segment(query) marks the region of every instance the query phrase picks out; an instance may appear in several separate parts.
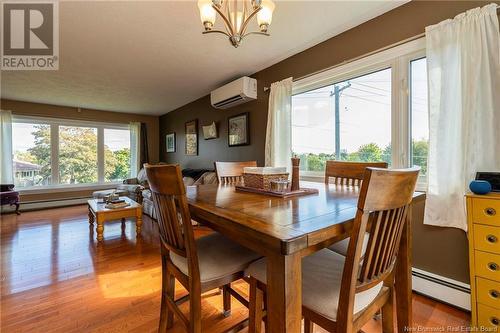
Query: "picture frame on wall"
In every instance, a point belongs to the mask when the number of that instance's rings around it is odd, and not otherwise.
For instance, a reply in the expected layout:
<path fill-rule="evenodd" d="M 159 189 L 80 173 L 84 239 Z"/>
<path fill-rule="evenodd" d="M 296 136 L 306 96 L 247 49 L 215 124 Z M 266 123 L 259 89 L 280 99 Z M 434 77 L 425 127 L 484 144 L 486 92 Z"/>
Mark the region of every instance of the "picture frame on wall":
<path fill-rule="evenodd" d="M 189 121 L 185 123 L 185 154 L 190 156 L 194 156 L 198 155 L 198 121 L 197 119 L 195 120 Z"/>
<path fill-rule="evenodd" d="M 248 145 L 250 144 L 249 127 L 249 113 L 245 112 L 228 118 L 228 143 L 229 147 Z"/>
<path fill-rule="evenodd" d="M 174 153 L 176 150 L 176 139 L 175 132 L 174 132 L 166 135 L 166 152 L 169 153 Z"/>
<path fill-rule="evenodd" d="M 210 125 L 202 126 L 203 134 L 203 136 L 205 140 L 209 140 L 218 138 L 217 126 L 215 122 L 212 122 Z"/>

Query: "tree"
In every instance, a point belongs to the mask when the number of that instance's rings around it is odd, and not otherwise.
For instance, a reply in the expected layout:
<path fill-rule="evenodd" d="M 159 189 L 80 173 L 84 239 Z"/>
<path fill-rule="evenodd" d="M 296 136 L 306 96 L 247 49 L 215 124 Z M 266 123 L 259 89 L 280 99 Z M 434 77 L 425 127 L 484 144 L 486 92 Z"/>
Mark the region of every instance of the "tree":
<path fill-rule="evenodd" d="M 41 167 L 39 174 L 42 178 L 42 182 L 47 183 L 51 178 L 51 157 L 50 134 L 50 126 L 46 125 L 34 125 L 35 131 L 31 134 L 34 135 L 35 141 L 34 147 L 28 149 L 29 154 L 34 157 L 34 163 Z"/>
<path fill-rule="evenodd" d="M 426 140 L 420 140 L 418 141 L 412 141 L 412 149 L 413 159 L 412 164 L 415 165 L 420 166 L 421 168 L 420 174 L 423 175 L 427 174 L 427 169 L 428 147 L 428 141 Z"/>
<path fill-rule="evenodd" d="M 392 145 L 389 143 L 384 149 L 382 155 L 382 161 L 386 162 L 390 167 L 392 163 Z"/>
<path fill-rule="evenodd" d="M 14 153 L 14 159 L 19 161 L 28 162 L 30 163 L 37 164 L 36 161 L 36 157 L 32 155 L 29 151 L 17 151 L 15 152 Z"/>
<path fill-rule="evenodd" d="M 356 152 L 349 154 L 348 159 L 349 161 L 370 162 L 382 161 L 382 150 L 377 144 L 373 143 L 369 143 L 361 146 Z"/>
<path fill-rule="evenodd" d="M 105 175 L 106 177 L 106 181 L 120 180 L 128 178 L 130 173 L 130 148 L 125 148 L 112 152 L 108 149 L 107 149 L 111 154 L 107 160 L 106 158 L 106 171 Z M 107 159 L 109 154 L 106 154 Z M 109 165 L 109 171 L 107 170 Z"/>

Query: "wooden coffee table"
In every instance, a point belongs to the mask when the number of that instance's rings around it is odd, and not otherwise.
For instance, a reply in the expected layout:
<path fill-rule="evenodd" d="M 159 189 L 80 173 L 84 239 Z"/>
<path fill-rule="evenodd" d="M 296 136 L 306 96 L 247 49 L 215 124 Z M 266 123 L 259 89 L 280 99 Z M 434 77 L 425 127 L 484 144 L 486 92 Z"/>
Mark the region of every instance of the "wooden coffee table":
<path fill-rule="evenodd" d="M 127 197 L 120 197 L 120 199 L 124 200 L 130 205 L 123 208 L 111 209 L 105 208 L 106 204 L 101 202 L 97 199 L 92 199 L 88 200 L 88 210 L 89 224 L 93 225 L 95 221 L 97 224 L 96 229 L 98 242 L 103 240 L 104 222 L 108 221 L 121 219 L 123 222 L 128 217 L 136 217 L 136 233 L 140 234 L 142 227 L 142 206 L 133 200 Z"/>

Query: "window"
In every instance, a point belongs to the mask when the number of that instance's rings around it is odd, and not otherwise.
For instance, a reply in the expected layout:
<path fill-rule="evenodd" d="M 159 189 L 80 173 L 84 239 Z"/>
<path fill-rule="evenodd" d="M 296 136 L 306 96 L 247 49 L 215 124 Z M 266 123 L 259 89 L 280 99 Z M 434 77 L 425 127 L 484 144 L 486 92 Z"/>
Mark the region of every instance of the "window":
<path fill-rule="evenodd" d="M 427 75 L 426 58 L 419 58 L 421 59 L 412 60 L 410 64 L 410 75 L 411 79 L 410 86 L 411 134 L 411 155 L 410 164 L 421 167 L 420 178 L 425 180 L 427 175 L 427 165 L 428 143 L 429 132 L 428 123 L 429 119 L 428 114 L 427 81 Z"/>
<path fill-rule="evenodd" d="M 68 126 L 59 126 L 59 184 L 74 184 L 97 183 L 98 178 L 97 169 L 97 129 L 95 128 Z"/>
<path fill-rule="evenodd" d="M 13 163 L 14 183 L 16 187 L 20 187 L 45 186 L 50 184 L 51 174 L 51 153 L 50 126 L 42 124 L 24 123 L 13 123 L 13 136 L 12 140 L 13 144 Z"/>
<path fill-rule="evenodd" d="M 361 161 L 367 162 L 386 161 L 390 164 L 392 152 L 391 147 L 391 67 L 368 74 L 295 95 L 292 98 L 292 152 L 301 158 L 301 169 L 308 171 L 324 171 L 326 160 Z"/>
<path fill-rule="evenodd" d="M 104 129 L 105 176 L 105 181 L 122 181 L 122 180 L 130 177 L 130 134 L 129 130 L 117 129 Z"/>
<path fill-rule="evenodd" d="M 44 186 L 77 186 L 83 184 L 96 184 L 108 182 L 118 182 L 130 177 L 131 149 L 130 131 L 128 125 L 118 124 L 101 124 L 93 122 L 58 120 L 45 118 L 14 117 L 13 126 L 14 175 L 16 188 L 32 188 Z"/>
<path fill-rule="evenodd" d="M 291 152 L 301 157 L 301 168 L 303 176 L 323 176 L 326 160 L 359 161 L 383 161 L 396 168 L 417 165 L 421 167 L 421 186 L 427 172 L 428 120 L 425 39 L 418 39 L 401 45 L 307 77 L 294 81 L 292 103 L 292 141 Z"/>

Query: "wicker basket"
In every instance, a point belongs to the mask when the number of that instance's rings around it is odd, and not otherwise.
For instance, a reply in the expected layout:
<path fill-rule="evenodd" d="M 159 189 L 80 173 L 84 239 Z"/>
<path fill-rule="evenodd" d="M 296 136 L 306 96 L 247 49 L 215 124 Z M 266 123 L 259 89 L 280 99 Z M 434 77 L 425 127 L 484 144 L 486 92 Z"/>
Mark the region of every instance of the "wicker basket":
<path fill-rule="evenodd" d="M 264 174 L 244 173 L 243 175 L 244 185 L 247 187 L 257 188 L 259 189 L 270 190 L 270 182 L 280 180 L 288 180 L 288 173 L 272 174 Z"/>

